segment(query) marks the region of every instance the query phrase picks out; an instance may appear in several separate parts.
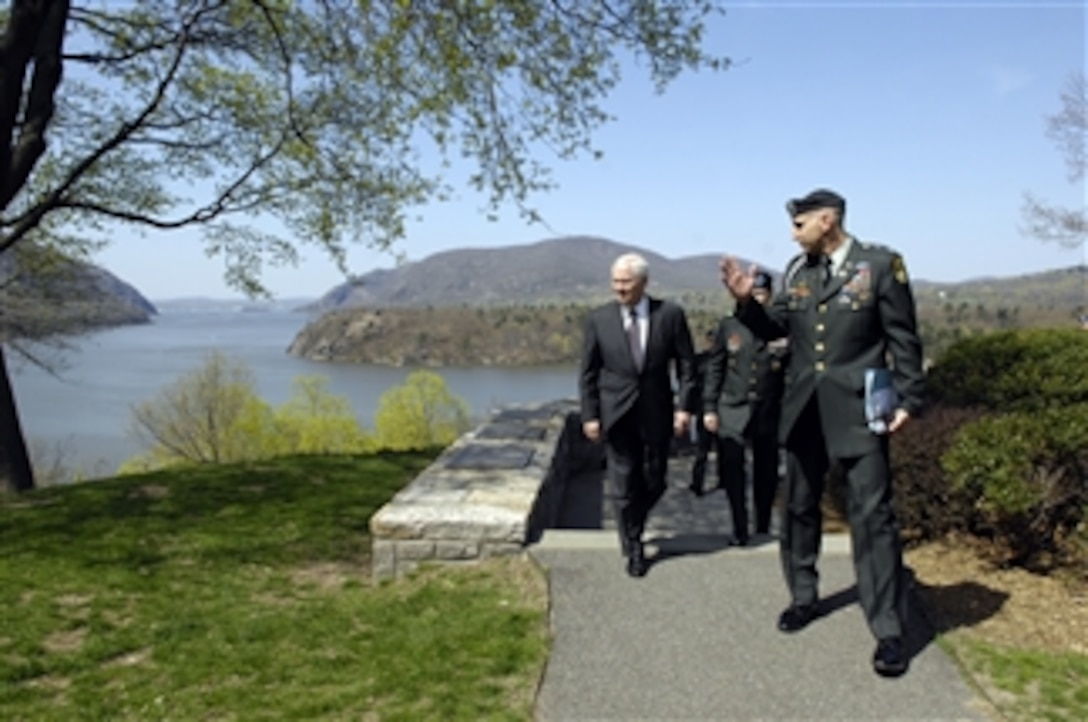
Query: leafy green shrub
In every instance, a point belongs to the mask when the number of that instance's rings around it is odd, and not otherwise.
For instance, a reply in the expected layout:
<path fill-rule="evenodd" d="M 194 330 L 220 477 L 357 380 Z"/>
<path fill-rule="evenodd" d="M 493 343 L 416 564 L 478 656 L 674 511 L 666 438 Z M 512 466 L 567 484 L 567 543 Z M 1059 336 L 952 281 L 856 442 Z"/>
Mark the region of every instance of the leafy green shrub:
<path fill-rule="evenodd" d="M 994 538 L 1008 546 L 1012 563 L 1029 566 L 1060 562 L 1076 554 L 1076 538 L 1088 511 L 1088 402 L 1031 413 L 1020 412 L 982 419 L 962 427 L 941 462 L 953 485 L 978 499 L 978 507 Z"/>
<path fill-rule="evenodd" d="M 984 414 L 983 410 L 936 406 L 927 412 L 924 418 L 909 423 L 891 437 L 891 462 L 896 510 L 905 544 L 934 540 L 954 531 L 969 531 L 977 525 L 978 512 L 974 509 L 977 495 L 965 488 L 954 488 L 941 466 L 941 457 L 950 447 L 957 431 L 964 425 L 979 420 Z"/>
<path fill-rule="evenodd" d="M 471 424 L 468 405 L 463 398 L 450 392 L 441 376 L 433 371 L 417 370 L 409 374 L 404 384 L 386 391 L 380 398 L 375 418 L 376 435 L 380 447 L 397 451 L 420 450 L 449 445 L 470 428 Z"/>
<path fill-rule="evenodd" d="M 323 377 L 300 377 L 295 379 L 293 396 L 280 409 L 274 409 L 258 396 L 253 372 L 245 361 L 216 352 L 207 356 L 201 367 L 185 374 L 159 392 L 154 399 L 137 404 L 133 409 L 131 431 L 146 447 L 145 451 L 121 464 L 118 474 L 137 473 L 181 464 L 249 461 L 299 453 L 348 454 L 375 451 L 376 443 L 359 425 L 353 410 L 346 399 L 332 395 Z"/>
<path fill-rule="evenodd" d="M 1036 328 L 997 332 L 963 339 L 951 345 L 928 374 L 927 386 L 934 399 L 949 405 L 964 407 L 980 406 L 988 409 L 1004 411 L 1021 411 L 1088 402 L 1088 333 L 1077 329 Z"/>

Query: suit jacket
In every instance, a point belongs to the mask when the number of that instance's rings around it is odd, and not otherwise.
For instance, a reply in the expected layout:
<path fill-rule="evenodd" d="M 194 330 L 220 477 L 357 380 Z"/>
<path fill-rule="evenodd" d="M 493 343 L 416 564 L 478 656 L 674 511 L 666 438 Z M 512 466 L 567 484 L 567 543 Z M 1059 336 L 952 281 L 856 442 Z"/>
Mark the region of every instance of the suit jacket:
<path fill-rule="evenodd" d="M 736 316 L 758 336 L 767 340 L 788 334 L 792 353 L 787 368 L 779 440 L 786 444 L 797 420 L 813 394 L 818 400 L 821 421 L 830 454 L 837 458 L 857 457 L 871 452 L 879 446 L 881 438 L 869 431 L 864 414 L 864 377 L 866 368 L 891 367 L 901 407 L 916 417 L 922 410 L 924 387 L 921 342 L 917 333 L 914 299 L 902 258 L 891 249 L 854 240 L 842 267 L 825 286 L 820 277 L 820 269 L 806 266 L 803 254 L 790 261 L 784 280 L 784 288 L 767 308 L 752 300 L 741 305 Z"/>
<path fill-rule="evenodd" d="M 650 297 L 649 302 L 649 322 L 643 369 L 639 372 L 631 355 L 624 329 L 619 304 L 613 301 L 590 312 L 585 323 L 580 382 L 581 417 L 583 421 L 600 420 L 604 434 L 622 417 L 633 410 L 637 411 L 644 438 L 648 440 L 667 441 L 673 433 L 674 391 L 670 374 L 674 364 L 678 383 L 677 397 L 682 407 L 689 410 L 695 409 L 694 388 L 694 352 L 686 316 L 680 305 Z"/>
<path fill-rule="evenodd" d="M 753 434 L 777 434 L 785 363 L 788 352 L 781 346 L 773 347 L 755 335 L 735 317 L 726 317 L 720 322 L 714 347 L 710 355 L 702 400 L 704 412 L 717 414 L 719 418 L 719 435 L 740 440 Z"/>

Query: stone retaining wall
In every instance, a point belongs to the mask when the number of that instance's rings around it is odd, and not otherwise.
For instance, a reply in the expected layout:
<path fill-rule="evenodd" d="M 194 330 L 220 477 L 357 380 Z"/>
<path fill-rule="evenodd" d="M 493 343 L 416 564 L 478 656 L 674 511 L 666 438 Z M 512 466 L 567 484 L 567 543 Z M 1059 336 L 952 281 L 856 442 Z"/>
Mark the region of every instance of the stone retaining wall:
<path fill-rule="evenodd" d="M 374 575 L 377 579 L 399 577 L 423 562 L 461 563 L 522 551 L 526 545 L 538 539 L 543 530 L 555 525 L 567 480 L 588 466 L 601 467 L 601 448 L 587 443 L 581 433 L 577 402 L 571 399 L 530 406 L 505 407 L 451 445 L 437 459 L 370 519 Z"/>

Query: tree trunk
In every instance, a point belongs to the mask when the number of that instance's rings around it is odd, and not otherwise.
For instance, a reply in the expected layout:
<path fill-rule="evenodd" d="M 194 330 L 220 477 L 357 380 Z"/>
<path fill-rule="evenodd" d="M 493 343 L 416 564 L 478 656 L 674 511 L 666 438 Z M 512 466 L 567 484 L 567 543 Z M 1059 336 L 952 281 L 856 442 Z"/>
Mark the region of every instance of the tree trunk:
<path fill-rule="evenodd" d="M 0 344 L 0 488 L 9 491 L 13 490 L 19 492 L 34 489 L 34 478 L 10 380 L 3 346 Z"/>

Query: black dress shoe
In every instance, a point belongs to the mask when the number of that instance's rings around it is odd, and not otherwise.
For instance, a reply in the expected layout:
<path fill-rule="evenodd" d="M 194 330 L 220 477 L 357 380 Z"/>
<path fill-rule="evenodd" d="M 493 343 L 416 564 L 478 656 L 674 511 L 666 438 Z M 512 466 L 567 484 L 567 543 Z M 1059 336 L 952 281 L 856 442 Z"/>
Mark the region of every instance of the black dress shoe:
<path fill-rule="evenodd" d="M 890 677 L 896 677 L 904 674 L 907 668 L 907 661 L 900 638 L 895 637 L 880 640 L 874 653 L 872 662 L 874 671 L 881 676 Z"/>
<path fill-rule="evenodd" d="M 643 549 L 641 544 L 634 544 L 627 560 L 627 574 L 632 577 L 641 577 L 645 576 L 648 570 L 648 563 L 645 558 Z"/>
<path fill-rule="evenodd" d="M 793 633 L 801 630 L 813 621 L 817 616 L 817 608 L 815 604 L 810 604 L 806 605 L 792 605 L 780 614 L 777 625 L 779 631 L 787 633 Z"/>

